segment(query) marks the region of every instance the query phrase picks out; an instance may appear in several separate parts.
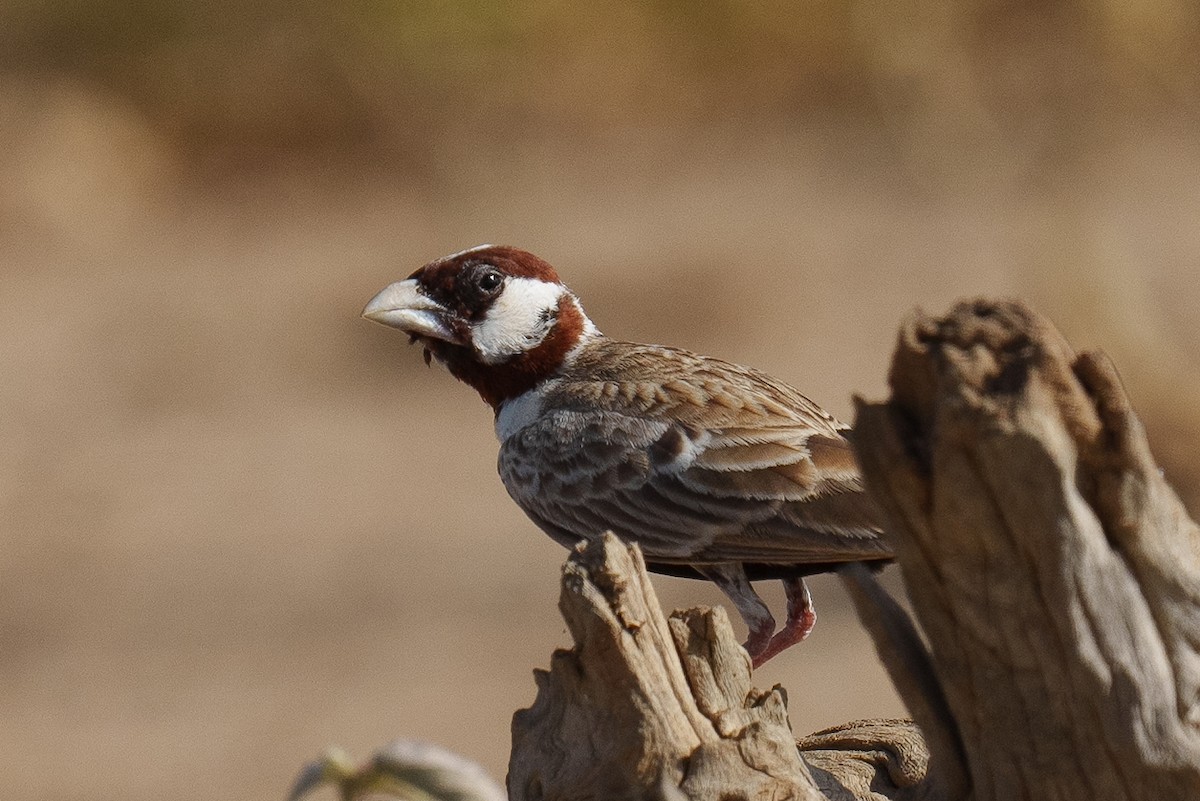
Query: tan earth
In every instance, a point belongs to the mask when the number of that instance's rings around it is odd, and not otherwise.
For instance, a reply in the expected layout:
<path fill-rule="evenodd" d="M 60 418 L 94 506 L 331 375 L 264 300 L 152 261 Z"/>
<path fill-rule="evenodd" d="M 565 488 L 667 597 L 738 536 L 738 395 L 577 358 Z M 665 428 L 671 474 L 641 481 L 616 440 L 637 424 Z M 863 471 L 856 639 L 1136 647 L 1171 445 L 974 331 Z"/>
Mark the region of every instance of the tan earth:
<path fill-rule="evenodd" d="M 850 419 L 853 393 L 881 398 L 896 325 L 915 306 L 938 312 L 963 295 L 1030 295 L 1083 346 L 1101 346 L 1115 355 L 1163 453 L 1195 453 L 1197 372 L 1200 149 L 1182 139 L 1122 138 L 1050 198 L 1024 195 L 1018 182 L 929 183 L 893 156 L 885 139 L 868 128 L 712 130 L 681 138 L 648 131 L 582 145 L 534 140 L 442 153 L 439 169 L 417 180 L 364 162 L 210 181 L 195 180 L 129 109 L 68 88 L 37 100 L 7 98 L 12 122 L 0 169 L 0 719 L 0 771 L 7 796 L 32 799 L 253 799 L 282 797 L 300 764 L 335 743 L 362 757 L 395 736 L 429 738 L 504 774 L 511 712 L 533 701 L 532 671 L 569 640 L 555 607 L 562 551 L 521 516 L 498 481 L 489 409 L 392 332 L 359 319 L 359 309 L 378 289 L 441 254 L 486 241 L 520 244 L 554 262 L 607 334 L 686 347 L 764 368 Z M 797 734 L 858 718 L 903 713 L 836 580 L 814 584 L 819 619 L 813 636 L 758 672 L 758 685 L 785 684 Z M 708 584 L 660 578 L 655 581 L 666 607 L 723 602 Z M 1197 476 L 1178 458 L 1166 465 L 1188 487 Z"/>

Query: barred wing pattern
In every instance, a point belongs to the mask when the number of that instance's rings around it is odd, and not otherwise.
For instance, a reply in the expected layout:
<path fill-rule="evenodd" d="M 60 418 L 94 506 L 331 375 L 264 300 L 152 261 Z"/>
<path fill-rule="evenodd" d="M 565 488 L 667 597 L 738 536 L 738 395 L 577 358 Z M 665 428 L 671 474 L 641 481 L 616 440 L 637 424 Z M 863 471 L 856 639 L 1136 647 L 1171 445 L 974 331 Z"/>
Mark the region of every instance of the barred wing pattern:
<path fill-rule="evenodd" d="M 850 446 L 841 433 L 846 428 L 792 388 L 753 370 L 681 351 L 607 341 L 591 344 L 546 391 L 537 420 L 509 437 L 502 445 L 498 467 L 508 491 L 539 527 L 566 546 L 609 529 L 640 544 L 650 563 L 693 566 L 734 562 L 792 566 L 890 558 L 890 551 L 879 537 L 878 515 L 863 490 Z M 677 370 L 678 380 L 662 380 L 664 362 Z"/>

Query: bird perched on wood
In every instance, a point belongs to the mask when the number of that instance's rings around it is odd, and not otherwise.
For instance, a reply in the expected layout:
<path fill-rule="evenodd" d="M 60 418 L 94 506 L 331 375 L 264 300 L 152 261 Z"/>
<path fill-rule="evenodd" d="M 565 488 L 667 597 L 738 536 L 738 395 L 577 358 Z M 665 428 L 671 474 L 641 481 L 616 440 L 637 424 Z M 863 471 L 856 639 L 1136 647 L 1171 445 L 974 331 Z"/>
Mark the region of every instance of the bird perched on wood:
<path fill-rule="evenodd" d="M 366 318 L 401 330 L 423 346 L 426 363 L 433 359 L 476 390 L 493 409 L 500 448 L 498 471 L 510 495 L 538 527 L 567 548 L 609 530 L 640 545 L 651 571 L 712 580 L 734 603 L 750 630 L 745 646 L 756 666 L 807 636 L 816 618 L 803 576 L 833 570 L 845 562 L 886 562 L 893 554 L 881 536 L 879 513 L 865 492 L 844 425 L 792 387 L 753 369 L 670 347 L 629 343 L 603 336 L 548 262 L 513 247 L 484 245 L 436 260 L 376 294 L 362 312 Z M 786 587 L 788 621 L 780 630 L 750 581 L 780 578 Z"/>

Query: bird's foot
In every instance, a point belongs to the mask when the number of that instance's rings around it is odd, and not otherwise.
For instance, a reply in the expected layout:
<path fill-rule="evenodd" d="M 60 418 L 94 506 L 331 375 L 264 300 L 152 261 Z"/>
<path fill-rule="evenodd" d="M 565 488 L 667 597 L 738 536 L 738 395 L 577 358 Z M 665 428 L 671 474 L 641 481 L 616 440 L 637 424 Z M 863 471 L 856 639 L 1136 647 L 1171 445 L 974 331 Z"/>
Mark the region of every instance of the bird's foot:
<path fill-rule="evenodd" d="M 761 637 L 762 631 L 755 631 L 747 642 L 746 648 L 751 657 L 752 667 L 757 668 L 787 648 L 805 639 L 814 628 L 816 617 L 810 593 L 802 577 L 785 581 L 785 588 L 788 601 L 788 616 L 784 627 L 764 641 Z M 755 650 L 751 650 L 751 642 L 758 646 Z"/>
<path fill-rule="evenodd" d="M 747 647 L 747 651 L 751 654 L 752 667 L 757 668 L 784 650 L 806 638 L 814 626 L 816 617 L 814 612 L 809 610 L 808 614 L 794 623 L 790 619 L 787 625 L 771 637 L 767 643 L 756 652 Z"/>
<path fill-rule="evenodd" d="M 773 641 L 774 620 L 772 619 L 766 625 L 751 629 L 747 640 L 743 643 L 743 647 L 750 656 L 754 667 L 759 666 L 758 655 L 766 652 Z"/>

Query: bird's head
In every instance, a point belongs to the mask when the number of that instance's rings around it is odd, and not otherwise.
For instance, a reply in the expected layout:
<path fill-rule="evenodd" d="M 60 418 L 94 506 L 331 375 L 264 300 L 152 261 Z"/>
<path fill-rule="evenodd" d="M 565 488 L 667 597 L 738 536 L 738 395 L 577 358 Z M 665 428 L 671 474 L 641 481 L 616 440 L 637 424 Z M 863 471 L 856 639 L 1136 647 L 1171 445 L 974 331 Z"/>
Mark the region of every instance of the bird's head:
<path fill-rule="evenodd" d="M 553 267 L 533 254 L 507 246 L 483 245 L 430 262 L 406 279 L 385 287 L 364 307 L 363 317 L 400 330 L 424 346 L 427 363 L 432 357 L 445 365 L 455 377 L 474 387 L 494 409 L 556 373 L 574 349 L 586 338 L 598 333 L 573 294 L 561 283 Z"/>

